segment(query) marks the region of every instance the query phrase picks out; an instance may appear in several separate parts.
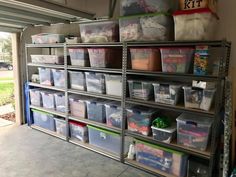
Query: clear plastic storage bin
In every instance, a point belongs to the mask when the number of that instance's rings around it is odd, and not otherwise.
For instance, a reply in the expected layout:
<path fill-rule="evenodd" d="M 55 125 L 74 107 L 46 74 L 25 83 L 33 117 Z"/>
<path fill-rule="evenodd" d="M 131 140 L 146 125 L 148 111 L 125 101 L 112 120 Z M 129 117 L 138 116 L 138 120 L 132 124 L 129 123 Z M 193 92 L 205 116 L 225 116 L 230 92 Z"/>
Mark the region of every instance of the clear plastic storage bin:
<path fill-rule="evenodd" d="M 144 81 L 132 80 L 128 80 L 129 88 L 129 92 L 130 98 L 136 99 L 149 100 L 153 98 L 153 86 L 151 82 Z"/>
<path fill-rule="evenodd" d="M 118 22 L 116 21 L 104 21 L 102 22 L 96 22 L 80 24 L 80 32 L 83 44 L 84 43 L 100 43 L 113 42 L 117 42 L 119 37 L 119 29 Z"/>
<path fill-rule="evenodd" d="M 121 96 L 122 94 L 122 76 L 120 75 L 115 75 L 105 74 L 105 80 L 106 90 L 106 94 L 116 96 Z"/>
<path fill-rule="evenodd" d="M 89 52 L 90 66 L 93 67 L 111 68 L 121 68 L 122 59 L 121 52 L 120 50 L 108 48 L 89 48 L 88 51 Z"/>
<path fill-rule="evenodd" d="M 56 128 L 56 132 L 61 135 L 66 136 L 66 121 L 62 119 L 57 118 L 53 118 L 55 119 Z"/>
<path fill-rule="evenodd" d="M 194 49 L 192 48 L 161 48 L 162 67 L 162 71 L 164 72 L 179 73 L 188 73 L 193 63 L 194 53 Z"/>
<path fill-rule="evenodd" d="M 70 111 L 71 115 L 76 117 L 83 118 L 87 118 L 87 112 L 86 101 L 90 100 L 90 98 L 79 96 L 80 97 L 73 95 L 75 96 L 71 96 L 69 99 Z"/>
<path fill-rule="evenodd" d="M 217 16 L 214 14 L 208 9 L 195 9 L 197 10 L 179 11 L 178 11 L 174 13 L 175 33 L 175 40 L 209 40 L 213 39 L 214 36 L 217 23 Z"/>
<path fill-rule="evenodd" d="M 209 165 L 205 160 L 197 158 L 192 158 L 194 157 L 190 158 L 189 157 L 188 164 L 188 172 L 187 177 L 198 177 L 196 176 L 203 177 L 209 177 Z"/>
<path fill-rule="evenodd" d="M 87 91 L 90 92 L 92 92 L 104 94 L 106 92 L 105 87 L 105 77 L 103 73 L 99 73 L 85 72 L 86 80 Z"/>
<path fill-rule="evenodd" d="M 66 107 L 65 104 L 65 95 L 62 93 L 55 93 L 54 96 L 55 100 L 56 110 L 60 112 L 65 112 Z"/>
<path fill-rule="evenodd" d="M 167 143 L 171 143 L 171 141 L 175 139 L 176 135 L 176 132 L 177 128 L 176 124 L 171 124 L 173 125 L 167 128 L 159 128 L 152 126 L 151 129 L 152 127 L 153 138 L 159 141 L 161 141 Z"/>
<path fill-rule="evenodd" d="M 70 132 L 70 137 L 73 138 L 77 139 L 85 143 L 86 142 L 88 142 L 88 129 L 86 125 L 86 124 L 76 122 L 72 121 L 69 122 Z"/>
<path fill-rule="evenodd" d="M 83 90 L 83 91 L 86 90 L 86 85 L 85 76 L 84 72 L 78 72 L 72 71 L 68 71 L 69 75 L 70 88 L 72 89 Z"/>
<path fill-rule="evenodd" d="M 136 161 L 139 163 L 151 168 L 159 170 L 171 175 L 172 176 L 180 177 L 184 177 L 186 176 L 187 162 L 187 155 L 183 153 L 169 149 L 161 147 L 141 141 L 137 140 L 136 141 L 136 146 L 135 144 L 136 154 Z M 164 175 L 167 176 L 169 175 Z"/>
<path fill-rule="evenodd" d="M 65 86 L 65 71 L 63 70 L 52 69 L 53 78 L 54 84 L 54 86 L 64 88 Z"/>
<path fill-rule="evenodd" d="M 40 91 L 41 93 L 41 89 L 31 89 L 29 90 L 30 96 L 30 104 L 34 106 L 40 106 L 38 107 L 42 106 L 42 99 Z"/>
<path fill-rule="evenodd" d="M 77 66 L 88 67 L 89 65 L 89 57 L 88 50 L 85 48 L 70 48 L 69 51 L 71 63 L 72 66 Z"/>
<path fill-rule="evenodd" d="M 122 122 L 122 114 L 121 105 L 118 103 L 116 102 L 112 102 L 114 103 L 105 104 L 106 114 L 106 124 L 109 126 L 120 128 L 121 128 Z"/>
<path fill-rule="evenodd" d="M 97 147 L 112 153 L 119 156 L 120 155 L 121 137 L 118 133 L 117 135 L 117 133 L 102 129 L 91 126 L 88 125 L 89 135 L 89 144 L 93 145 Z M 125 150 L 124 154 L 127 154 L 128 152 L 128 144 L 129 143 L 125 142 Z"/>
<path fill-rule="evenodd" d="M 154 89 L 155 102 L 162 103 L 166 104 L 175 105 L 178 103 L 179 98 L 181 94 L 181 85 L 172 84 L 162 83 L 153 83 Z"/>
<path fill-rule="evenodd" d="M 87 106 L 87 116 L 89 120 L 91 120 L 102 123 L 106 123 L 106 117 L 105 106 L 105 102 L 100 100 L 88 100 L 87 102 L 86 100 Z"/>
<path fill-rule="evenodd" d="M 47 68 L 38 68 L 39 74 L 39 78 L 40 84 L 45 85 L 52 86 L 53 84 L 53 79 L 51 69 Z"/>
<path fill-rule="evenodd" d="M 137 70 L 158 71 L 161 71 L 161 58 L 159 49 L 155 48 L 130 48 L 131 58 L 131 65 L 132 69 Z"/>
<path fill-rule="evenodd" d="M 50 114 L 36 110 L 32 110 L 33 115 L 33 119 L 34 125 L 39 126 L 39 127 L 53 131 L 55 131 L 55 123 L 54 116 Z"/>
<path fill-rule="evenodd" d="M 31 59 L 32 63 L 38 63 L 53 64 L 64 64 L 64 56 L 52 55 L 31 55 Z"/>
<path fill-rule="evenodd" d="M 120 27 L 120 40 L 121 42 L 126 41 L 166 41 L 171 40 L 173 32 L 172 25 L 173 27 L 171 16 L 167 16 L 161 13 L 157 13 L 159 14 L 149 14 L 138 16 L 122 17 L 119 19 Z"/>
<path fill-rule="evenodd" d="M 184 91 L 185 107 L 188 108 L 202 109 L 203 110 L 208 111 L 211 109 L 212 103 L 214 99 L 215 91 L 215 89 L 203 89 L 191 87 L 183 87 Z"/>
<path fill-rule="evenodd" d="M 177 121 L 177 143 L 184 146 L 194 148 L 199 150 L 204 151 L 206 150 L 211 129 L 211 126 L 213 122 L 213 119 L 206 117 L 202 117 L 191 114 L 183 113 L 176 119 Z"/>
<path fill-rule="evenodd" d="M 140 14 L 153 13 L 164 12 L 168 12 L 173 9 L 173 2 L 170 0 L 121 0 L 120 9 L 120 15 L 122 16 L 126 16 Z"/>
<path fill-rule="evenodd" d="M 41 92 L 42 100 L 43 107 L 47 109 L 52 109 L 54 110 L 56 105 L 55 104 L 55 100 L 54 96 L 55 92 L 51 91 L 42 90 Z"/>
<path fill-rule="evenodd" d="M 44 33 L 39 33 L 41 34 L 32 35 L 31 37 L 32 39 L 32 43 L 35 44 L 44 44 L 59 43 L 64 43 L 65 41 L 65 36 L 61 34 Z"/>
<path fill-rule="evenodd" d="M 127 114 L 128 130 L 142 134 L 147 136 L 151 134 L 151 124 L 156 115 L 158 111 L 153 109 L 142 107 L 134 107 L 130 109 L 127 109 Z"/>

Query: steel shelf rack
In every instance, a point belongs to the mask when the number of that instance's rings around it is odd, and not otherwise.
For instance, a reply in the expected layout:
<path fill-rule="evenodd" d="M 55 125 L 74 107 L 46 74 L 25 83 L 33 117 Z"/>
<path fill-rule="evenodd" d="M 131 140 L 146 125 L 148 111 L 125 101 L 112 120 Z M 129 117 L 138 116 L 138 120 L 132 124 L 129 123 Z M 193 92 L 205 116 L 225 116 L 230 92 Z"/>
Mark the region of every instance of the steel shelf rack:
<path fill-rule="evenodd" d="M 141 140 L 164 147 L 176 150 L 205 160 L 209 162 L 209 171 L 210 177 L 215 177 L 216 175 L 213 170 L 216 164 L 217 149 L 219 140 L 219 131 L 218 131 L 221 121 L 220 112 L 223 105 L 222 100 L 224 100 L 224 84 L 225 78 L 228 74 L 229 63 L 231 43 L 223 40 L 224 41 L 177 41 L 155 42 L 129 42 L 119 43 L 91 44 L 30 44 L 26 44 L 25 48 L 26 52 L 26 69 L 28 81 L 30 87 L 43 88 L 51 90 L 60 91 L 65 93 L 66 113 L 61 113 L 39 107 L 30 106 L 30 109 L 35 109 L 39 110 L 63 117 L 65 118 L 67 126 L 67 134 L 65 138 L 41 128 L 31 125 L 31 127 L 40 131 L 65 140 L 71 143 L 85 148 L 130 165 L 158 176 L 172 177 L 172 175 L 144 166 L 132 160 L 126 159 L 126 155 L 124 153 L 125 139 L 129 137 Z M 157 141 L 152 138 L 128 131 L 126 128 L 126 112 L 127 104 L 146 106 L 159 109 L 177 112 L 186 112 L 212 118 L 214 120 L 212 130 L 211 142 L 206 151 L 201 151 L 181 146 L 174 142 L 169 144 Z M 199 76 L 191 74 L 181 74 L 157 72 L 152 72 L 133 70 L 130 69 L 128 64 L 129 48 L 134 47 L 179 47 L 190 46 L 194 47 L 198 45 L 207 45 L 213 47 L 218 47 L 221 52 L 218 75 L 210 76 Z M 140 77 L 140 76 L 152 79 L 164 79 L 182 81 L 188 82 L 193 80 L 212 81 L 217 82 L 215 103 L 212 110 L 207 111 L 185 108 L 184 105 L 180 105 L 174 106 L 157 103 L 153 101 L 145 101 L 133 99 L 130 99 L 127 94 L 127 78 Z M 49 48 L 49 52 L 53 48 L 64 48 L 64 58 L 67 58 L 67 52 L 69 48 L 75 48 L 77 47 L 84 47 L 88 48 L 97 47 L 114 47 L 122 49 L 122 68 L 118 69 L 108 68 L 102 68 L 80 67 L 68 65 L 67 60 L 65 60 L 65 65 L 51 65 L 30 63 L 28 59 L 29 57 L 28 51 L 32 48 Z M 96 98 L 100 98 L 113 101 L 117 101 L 121 103 L 122 113 L 122 128 L 118 128 L 110 127 L 105 124 L 96 122 L 90 120 L 72 116 L 69 113 L 69 106 L 68 99 L 70 94 L 82 95 Z M 112 96 L 104 94 L 92 93 L 68 88 L 68 71 L 98 72 L 102 73 L 117 74 L 122 75 L 122 96 L 120 97 Z M 76 121 L 101 128 L 121 134 L 121 152 L 119 156 L 113 154 L 100 149 L 87 143 L 80 142 L 69 137 L 69 121 L 71 120 Z M 64 88 L 60 88 L 42 85 L 30 82 L 28 69 L 34 67 L 40 67 L 61 69 L 65 69 L 65 79 L 66 83 Z"/>

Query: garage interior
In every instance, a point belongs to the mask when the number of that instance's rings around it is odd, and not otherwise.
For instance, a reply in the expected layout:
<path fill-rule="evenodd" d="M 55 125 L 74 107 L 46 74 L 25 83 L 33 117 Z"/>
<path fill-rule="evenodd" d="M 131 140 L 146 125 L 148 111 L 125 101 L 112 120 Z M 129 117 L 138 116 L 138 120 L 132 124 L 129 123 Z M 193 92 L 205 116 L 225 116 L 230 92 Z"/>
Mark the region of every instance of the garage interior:
<path fill-rule="evenodd" d="M 150 40 L 142 41 L 136 40 L 132 41 L 100 42 L 53 43 L 41 44 L 32 42 L 32 36 L 40 34 L 59 34 L 68 38 L 73 37 L 81 37 L 81 25 L 103 23 L 134 18 L 141 14 L 135 14 L 127 17 L 120 11 L 122 0 L 66 0 L 0 0 L 0 31 L 13 33 L 13 59 L 14 73 L 16 124 L 8 127 L 0 128 L 0 159 L 4 162 L 0 166 L 0 176 L 5 177 L 26 176 L 39 177 L 43 176 L 56 177 L 74 176 L 79 177 L 127 177 L 131 176 L 144 177 L 160 176 L 173 177 L 193 177 L 190 171 L 190 167 L 198 169 L 196 173 L 201 177 L 229 177 L 235 167 L 235 153 L 236 131 L 235 110 L 236 74 L 235 70 L 236 62 L 236 51 L 234 45 L 236 41 L 236 23 L 232 20 L 236 15 L 235 9 L 236 1 L 232 0 L 224 1 L 217 1 L 217 14 L 218 22 L 214 29 L 212 41 L 208 39 L 194 40 Z M 130 105 L 138 105 L 140 109 L 149 108 L 159 110 L 164 115 L 175 119 L 183 114 L 197 115 L 197 120 L 204 116 L 214 121 L 210 129 L 209 142 L 205 150 L 188 147 L 185 143 L 179 144 L 177 136 L 169 143 L 159 141 L 152 137 L 152 133 L 144 134 L 131 131 L 129 122 L 125 117 L 129 115 Z M 157 70 L 149 71 L 131 70 L 131 50 L 150 48 L 166 49 L 177 48 L 192 48 L 206 46 L 219 49 L 213 59 L 220 58 L 218 75 L 195 75 L 191 73 L 163 73 Z M 188 108 L 179 104 L 167 105 L 155 101 L 154 94 L 152 100 L 139 99 L 131 98 L 130 84 L 140 80 L 151 82 L 160 80 L 164 83 L 171 82 L 184 84 L 193 80 L 202 81 L 206 84 L 215 82 L 214 106 L 204 110 Z M 105 109 L 107 104 L 119 103 L 121 110 L 119 114 L 122 120 L 119 128 L 100 122 L 72 115 L 70 99 L 79 99 L 86 98 L 87 109 L 85 114 L 89 114 L 88 105 L 103 100 Z M 121 83 L 120 96 L 86 91 L 72 88 L 71 73 L 83 73 L 87 79 L 87 73 L 104 74 L 106 81 L 106 75 L 121 76 Z M 70 49 L 77 49 L 89 50 L 99 49 L 111 49 L 117 53 L 113 53 L 114 59 L 120 58 L 121 62 L 119 68 L 78 66 L 73 66 L 70 57 Z M 86 125 L 89 133 L 88 137 L 90 138 L 91 132 L 100 131 L 100 137 L 104 139 L 109 135 L 119 135 L 119 143 L 111 141 L 109 145 L 114 146 L 118 154 L 114 153 L 90 143 L 90 140 L 86 143 L 72 138 L 70 123 L 82 126 Z M 38 106 L 32 105 L 30 93 L 33 89 L 41 89 L 47 94 L 63 93 L 64 104 L 63 111 L 54 110 Z M 38 113 L 50 114 L 56 116 L 56 125 L 57 119 L 65 121 L 65 134 L 52 131 L 35 125 L 34 115 Z M 33 82 L 33 76 L 40 71 L 39 67 L 44 74 L 49 69 L 56 72 L 63 71 L 63 87 L 42 84 Z M 155 159 L 148 161 L 145 156 L 144 161 L 138 159 L 138 147 L 150 152 L 155 148 L 156 157 L 162 153 L 168 152 L 167 158 L 159 159 L 162 164 L 160 168 L 151 164 Z M 63 56 L 64 62 L 58 65 L 32 62 L 32 55 Z M 169 152 L 176 155 L 169 166 Z M 93 116 L 100 114 L 91 107 Z M 112 82 L 111 92 L 116 90 Z M 177 153 L 181 158 L 176 160 Z M 121 35 L 121 21 L 120 23 L 120 37 Z M 157 83 L 153 83 L 154 90 Z M 180 6 L 176 5 L 176 11 Z M 127 34 L 132 33 L 127 30 Z M 150 126 L 149 131 L 153 131 Z M 178 165 L 174 164 L 174 159 Z"/>

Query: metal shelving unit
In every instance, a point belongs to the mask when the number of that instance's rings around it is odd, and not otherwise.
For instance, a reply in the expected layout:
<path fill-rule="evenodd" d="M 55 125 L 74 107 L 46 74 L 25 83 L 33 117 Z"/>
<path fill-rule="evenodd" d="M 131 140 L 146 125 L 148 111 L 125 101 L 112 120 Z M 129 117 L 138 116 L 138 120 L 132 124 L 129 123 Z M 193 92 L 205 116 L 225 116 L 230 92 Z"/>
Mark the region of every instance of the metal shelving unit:
<path fill-rule="evenodd" d="M 30 109 L 36 109 L 57 115 L 65 118 L 67 125 L 67 135 L 65 139 L 69 142 L 120 161 L 149 172 L 150 173 L 160 176 L 173 177 L 170 175 L 162 172 L 142 165 L 132 160 L 128 160 L 124 154 L 125 138 L 128 137 L 134 138 L 164 147 L 176 150 L 209 161 L 209 169 L 210 177 L 216 176 L 213 170 L 216 162 L 216 151 L 218 146 L 219 138 L 220 114 L 223 105 L 222 101 L 224 98 L 224 89 L 222 85 L 228 73 L 229 59 L 229 55 L 231 44 L 225 41 L 188 41 L 190 42 L 182 41 L 169 41 L 165 42 L 137 42 L 118 43 L 96 44 L 26 44 L 27 77 L 30 87 L 43 88 L 63 92 L 65 93 L 66 113 L 59 113 L 55 111 L 45 109 L 40 107 L 30 106 Z M 212 118 L 214 121 L 212 128 L 211 143 L 206 151 L 201 151 L 181 146 L 174 142 L 169 144 L 157 141 L 150 137 L 145 136 L 126 130 L 126 108 L 127 104 L 140 105 L 165 110 L 177 112 L 184 112 Z M 190 46 L 194 47 L 198 45 L 207 45 L 213 47 L 217 47 L 222 50 L 222 56 L 220 56 L 219 73 L 217 76 L 198 76 L 191 74 L 177 74 L 157 72 L 151 72 L 132 70 L 128 68 L 128 51 L 130 47 L 173 47 Z M 153 101 L 147 101 L 132 99 L 129 98 L 127 94 L 127 78 L 140 77 L 140 76 L 152 79 L 163 79 L 188 82 L 193 80 L 210 81 L 217 82 L 215 104 L 212 110 L 207 111 L 185 108 L 182 104 L 175 106 L 157 103 Z M 64 58 L 67 58 L 67 52 L 68 48 L 75 48 L 78 47 L 113 47 L 122 48 L 122 69 L 103 68 L 77 67 L 69 65 L 66 60 L 64 65 L 56 65 L 36 64 L 28 62 L 28 49 L 33 48 L 49 48 L 50 51 L 53 48 L 64 48 Z M 81 118 L 71 116 L 69 113 L 69 104 L 68 102 L 69 94 L 83 95 L 96 98 L 100 98 L 113 101 L 117 101 L 121 103 L 122 111 L 122 125 L 121 129 L 108 126 L 104 124 Z M 104 94 L 93 93 L 71 89 L 68 86 L 68 71 L 85 71 L 115 74 L 122 75 L 122 90 L 123 92 L 121 97 L 112 96 Z M 120 156 L 115 155 L 89 144 L 70 139 L 69 134 L 69 121 L 71 120 L 76 121 L 101 128 L 121 134 L 121 151 Z M 65 88 L 59 88 L 51 86 L 46 86 L 30 82 L 28 74 L 28 67 L 41 67 L 61 69 L 65 69 L 65 82 L 66 80 Z M 46 131 L 42 131 L 44 132 L 57 137 L 59 135 Z M 41 131 L 43 130 L 33 125 L 31 127 Z"/>

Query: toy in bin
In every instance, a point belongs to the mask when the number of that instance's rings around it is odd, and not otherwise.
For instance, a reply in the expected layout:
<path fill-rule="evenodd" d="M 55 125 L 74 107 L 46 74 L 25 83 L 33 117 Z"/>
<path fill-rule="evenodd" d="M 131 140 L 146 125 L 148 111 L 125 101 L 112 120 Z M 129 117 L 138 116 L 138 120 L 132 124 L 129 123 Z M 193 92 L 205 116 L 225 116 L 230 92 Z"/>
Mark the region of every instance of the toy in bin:
<path fill-rule="evenodd" d="M 191 114 L 183 113 L 176 119 L 177 121 L 177 142 L 178 144 L 193 148 L 198 149 L 202 151 L 205 151 L 207 147 L 211 128 L 213 121 L 213 119 L 206 117 L 199 117 L 201 116 Z"/>
<path fill-rule="evenodd" d="M 152 131 L 154 139 L 167 143 L 170 143 L 175 137 L 177 128 L 175 123 L 171 123 L 167 117 L 163 116 L 155 119 L 152 124 Z"/>
<path fill-rule="evenodd" d="M 150 108 L 135 106 L 137 107 L 135 107 L 128 109 L 127 110 L 127 114 L 128 130 L 129 130 L 133 132 L 139 133 L 147 136 L 151 134 L 151 124 L 152 122 L 159 110 L 150 109 Z"/>
<path fill-rule="evenodd" d="M 209 47 L 207 46 L 196 46 L 195 54 L 194 59 L 194 74 L 199 75 L 206 75 L 208 74 L 208 70 L 207 72 L 209 61 L 208 62 L 209 56 Z"/>

